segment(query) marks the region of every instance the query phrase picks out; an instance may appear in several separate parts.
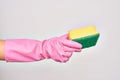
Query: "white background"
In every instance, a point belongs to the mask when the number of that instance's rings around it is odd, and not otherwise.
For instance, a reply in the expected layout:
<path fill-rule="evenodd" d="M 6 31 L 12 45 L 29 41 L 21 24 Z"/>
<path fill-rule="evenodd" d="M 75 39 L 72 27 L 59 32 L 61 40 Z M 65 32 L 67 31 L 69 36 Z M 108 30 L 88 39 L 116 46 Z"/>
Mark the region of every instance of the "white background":
<path fill-rule="evenodd" d="M 118 0 L 0 0 L 0 39 L 6 39 L 13 38 L 11 39 L 20 38 L 24 38 L 37 39 L 41 40 L 46 39 L 57 36 L 60 36 L 67 33 L 69 31 L 68 30 L 80 27 L 91 25 L 96 25 L 97 29 L 100 33 L 100 37 L 96 46 L 86 49 L 82 50 L 82 52 L 78 53 L 74 53 L 73 55 L 67 63 L 59 63 L 52 60 L 45 60 L 36 62 L 28 63 L 8 63 L 4 61 L 0 61 L 0 80 L 120 80 L 120 53 L 119 49 L 120 41 L 119 37 L 120 23 L 118 23 L 120 20 L 120 1 Z"/>

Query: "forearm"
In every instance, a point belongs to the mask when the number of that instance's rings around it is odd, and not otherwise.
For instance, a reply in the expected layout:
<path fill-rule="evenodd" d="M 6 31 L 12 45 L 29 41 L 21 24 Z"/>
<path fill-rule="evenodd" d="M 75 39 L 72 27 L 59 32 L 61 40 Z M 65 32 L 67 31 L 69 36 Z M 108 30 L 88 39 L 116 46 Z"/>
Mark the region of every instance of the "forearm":
<path fill-rule="evenodd" d="M 4 54 L 5 41 L 6 40 L 0 40 L 0 60 L 4 60 L 5 59 Z"/>

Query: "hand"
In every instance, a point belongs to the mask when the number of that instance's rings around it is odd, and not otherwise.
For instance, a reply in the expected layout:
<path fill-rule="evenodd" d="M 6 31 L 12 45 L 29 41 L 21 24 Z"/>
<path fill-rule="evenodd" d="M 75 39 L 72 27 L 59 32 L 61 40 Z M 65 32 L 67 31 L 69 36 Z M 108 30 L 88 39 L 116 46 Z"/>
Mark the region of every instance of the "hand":
<path fill-rule="evenodd" d="M 64 62 L 68 61 L 71 56 L 73 52 L 80 52 L 81 51 L 82 45 L 76 42 L 69 40 L 68 39 L 68 34 L 66 34 L 60 37 L 57 37 L 53 38 L 43 41 L 43 51 L 44 51 L 42 55 L 47 58 L 51 58 L 56 61 L 60 62 Z"/>

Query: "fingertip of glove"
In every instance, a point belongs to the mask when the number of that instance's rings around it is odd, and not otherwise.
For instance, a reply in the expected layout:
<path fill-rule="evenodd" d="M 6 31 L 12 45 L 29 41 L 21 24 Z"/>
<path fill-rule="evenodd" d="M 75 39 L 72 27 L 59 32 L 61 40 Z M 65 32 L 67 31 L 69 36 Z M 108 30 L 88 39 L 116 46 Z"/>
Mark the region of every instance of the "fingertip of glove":
<path fill-rule="evenodd" d="M 81 49 L 82 48 L 82 44 L 81 44 L 77 42 L 73 41 L 74 42 L 74 46 L 76 46 L 76 47 Z"/>

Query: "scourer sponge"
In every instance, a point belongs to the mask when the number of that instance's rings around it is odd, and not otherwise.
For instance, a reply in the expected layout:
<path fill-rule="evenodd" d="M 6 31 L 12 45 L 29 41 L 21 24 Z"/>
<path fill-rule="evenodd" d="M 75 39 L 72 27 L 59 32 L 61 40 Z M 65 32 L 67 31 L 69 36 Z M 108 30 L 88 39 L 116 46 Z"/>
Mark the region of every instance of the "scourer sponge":
<path fill-rule="evenodd" d="M 71 30 L 68 32 L 69 40 L 72 40 L 77 42 L 81 44 L 82 44 L 82 48 L 86 48 L 96 45 L 98 39 L 100 34 L 98 34 L 100 33 L 96 31 L 96 27 L 94 26 L 86 26 L 88 27 L 79 28 Z"/>

